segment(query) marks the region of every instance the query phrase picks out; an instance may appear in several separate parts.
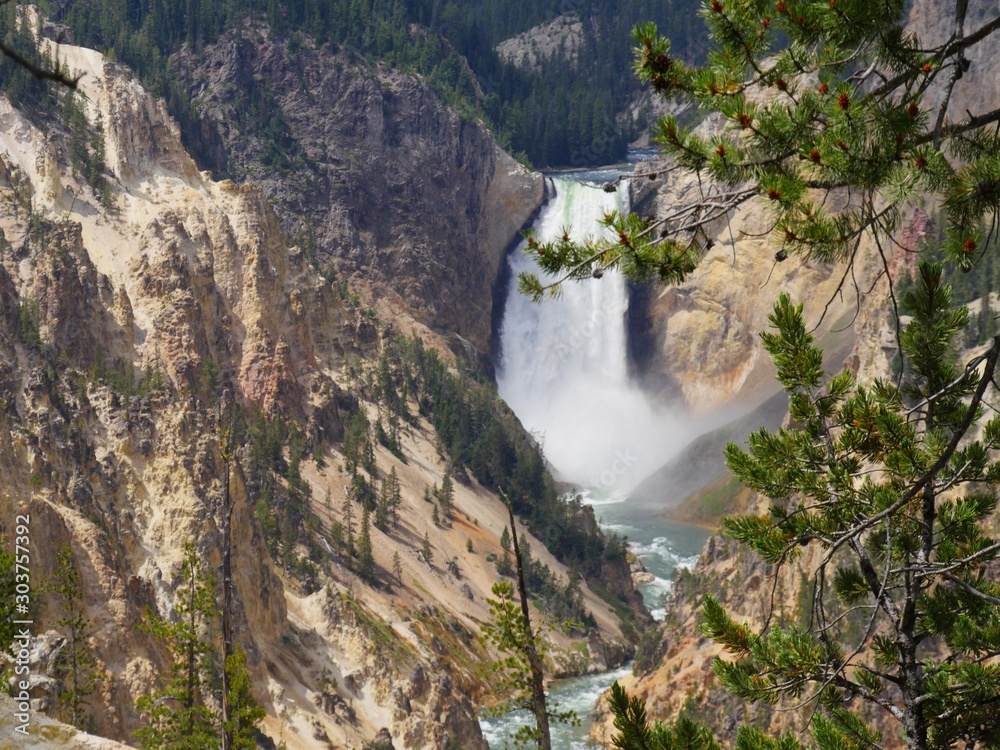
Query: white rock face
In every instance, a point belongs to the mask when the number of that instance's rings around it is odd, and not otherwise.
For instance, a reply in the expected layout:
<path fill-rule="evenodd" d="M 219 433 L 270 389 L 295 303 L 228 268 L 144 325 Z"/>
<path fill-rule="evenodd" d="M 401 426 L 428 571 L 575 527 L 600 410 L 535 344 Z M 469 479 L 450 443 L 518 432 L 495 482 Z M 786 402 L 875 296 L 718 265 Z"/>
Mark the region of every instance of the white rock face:
<path fill-rule="evenodd" d="M 54 720 L 35 711 L 30 711 L 26 721 L 22 721 L 18 716 L 21 712 L 20 704 L 5 693 L 0 693 L 0 748 L 6 749 L 11 748 L 38 750 L 127 750 L 131 747 L 114 741 L 81 732 L 73 727 Z"/>
<path fill-rule="evenodd" d="M 530 72 L 536 70 L 546 61 L 559 54 L 575 63 L 578 51 L 583 41 L 584 28 L 580 18 L 572 15 L 563 15 L 545 24 L 538 26 L 502 42 L 496 47 L 496 51 L 501 59 L 522 69 Z"/>

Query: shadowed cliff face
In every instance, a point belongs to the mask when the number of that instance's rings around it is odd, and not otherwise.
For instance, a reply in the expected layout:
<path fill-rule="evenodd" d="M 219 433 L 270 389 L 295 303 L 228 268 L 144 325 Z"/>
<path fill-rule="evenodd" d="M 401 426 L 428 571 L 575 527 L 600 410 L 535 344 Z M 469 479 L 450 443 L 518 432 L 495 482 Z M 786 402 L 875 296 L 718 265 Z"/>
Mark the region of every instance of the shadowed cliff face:
<path fill-rule="evenodd" d="M 229 162 L 212 166 L 261 185 L 280 215 L 285 232 L 314 234 L 319 263 L 333 262 L 342 277 L 363 282 L 374 298 L 388 297 L 399 308 L 439 333 L 460 335 L 484 355 L 489 352 L 493 286 L 509 243 L 538 207 L 544 194 L 542 177 L 523 168 L 499 148 L 486 129 L 446 108 L 427 84 L 405 74 L 368 63 L 351 53 L 313 49 L 307 40 L 290 52 L 287 43 L 271 40 L 264 29 L 231 31 L 198 55 L 180 54 L 177 66 L 192 87 L 195 104 L 220 133 Z M 277 133 L 282 152 L 269 151 L 258 135 L 263 127 Z"/>

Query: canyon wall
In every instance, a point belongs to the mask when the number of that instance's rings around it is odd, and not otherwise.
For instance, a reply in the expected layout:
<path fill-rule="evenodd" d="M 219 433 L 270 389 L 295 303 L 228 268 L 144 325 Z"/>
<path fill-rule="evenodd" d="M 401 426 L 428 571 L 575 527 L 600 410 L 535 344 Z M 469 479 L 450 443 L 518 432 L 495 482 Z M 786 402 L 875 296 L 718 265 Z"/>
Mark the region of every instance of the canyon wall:
<path fill-rule="evenodd" d="M 56 551 L 68 545 L 80 575 L 93 647 L 106 678 L 89 704 L 94 732 L 125 741 L 141 722 L 133 703 L 157 686 L 170 661 L 164 647 L 141 626 L 151 613 L 170 618 L 174 612 L 184 542 L 191 541 L 211 570 L 221 566 L 224 477 L 222 400 L 250 415 L 278 416 L 301 425 L 311 460 L 302 461 L 310 513 L 325 538 L 351 501 L 342 449 L 347 415 L 380 408 L 359 393 L 394 323 L 346 301 L 336 281 L 323 277 L 301 246 L 291 245 L 268 195 L 282 188 L 214 179 L 182 147 L 177 125 L 132 76 L 94 51 L 63 44 L 54 55 L 81 77 L 78 102 L 106 161 L 104 189 L 96 192 L 70 164 L 71 138 L 54 117 L 47 129 L 0 97 L 0 524 L 9 532 L 20 513 L 31 517 L 33 581 L 38 587 L 56 568 Z M 470 478 L 456 481 L 453 521 L 443 527 L 422 497 L 449 469 L 434 428 L 421 416 L 402 430 L 396 451 L 373 448 L 373 474 L 399 473 L 402 499 L 397 526 L 372 530 L 374 565 L 395 572 L 392 585 L 363 579 L 331 547 L 316 572 L 305 577 L 274 562 L 259 521 L 259 498 L 244 473 L 254 458 L 242 448 L 231 463 L 234 636 L 247 650 L 254 695 L 267 711 L 262 730 L 275 744 L 290 748 L 360 747 L 374 738 L 390 738 L 396 748 L 484 748 L 475 708 L 496 698 L 487 665 L 492 656 L 478 640 L 507 518 L 502 500 Z M 532 208 L 541 181 L 510 161 L 480 128 L 442 108 L 430 93 L 412 80 L 387 72 L 351 84 L 372 160 L 380 157 L 381 138 L 396 138 L 396 153 L 421 150 L 417 133 L 400 133 L 391 119 L 372 124 L 386 106 L 404 108 L 428 141 L 437 127 L 445 150 L 459 146 L 450 165 L 411 162 L 424 186 L 453 178 L 453 168 L 469 178 L 445 198 L 462 217 L 469 242 L 448 250 L 462 256 L 466 270 L 439 276 L 439 265 L 451 260 L 411 249 L 382 257 L 386 283 L 410 283 L 397 265 L 413 250 L 419 272 L 454 285 L 454 296 L 441 291 L 443 326 L 488 341 L 491 280 L 503 257 L 503 246 Z M 54 662 L 65 641 L 53 630 L 57 606 L 38 617 L 32 695 L 38 710 L 57 710 Z M 628 654 L 617 618 L 586 584 L 581 588 L 598 626 L 591 638 L 602 653 Z M 596 668 L 588 650 L 556 636 L 552 671 L 572 672 Z M 525 528 L 535 556 L 566 582 L 570 574 Z M 382 195 L 354 196 L 375 221 Z M 440 223 L 442 247 L 455 237 L 441 212 L 424 219 Z M 457 324 L 472 294 L 483 308 Z M 433 562 L 418 555 L 421 539 L 432 538 Z M 340 251 L 348 258 L 357 235 L 344 235 Z M 393 181 L 385 162 L 364 167 Z M 358 270 L 376 261 L 358 249 Z M 10 732 L 10 716 L 0 716 L 0 732 Z"/>
<path fill-rule="evenodd" d="M 339 275 L 398 315 L 408 315 L 461 346 L 489 361 L 493 286 L 510 243 L 541 204 L 544 191 L 542 176 L 521 166 L 502 150 L 482 123 L 449 109 L 426 83 L 346 50 L 316 49 L 307 39 L 294 46 L 271 38 L 266 28 L 233 29 L 198 54 L 179 53 L 174 63 L 191 87 L 194 104 L 219 135 L 223 150 L 209 167 L 260 185 L 281 216 L 285 232 L 310 235 L 319 264 L 333 263 Z M 280 132 L 281 153 L 276 153 L 258 137 L 262 122 Z M 254 105 L 264 113 L 255 119 L 245 112 Z"/>

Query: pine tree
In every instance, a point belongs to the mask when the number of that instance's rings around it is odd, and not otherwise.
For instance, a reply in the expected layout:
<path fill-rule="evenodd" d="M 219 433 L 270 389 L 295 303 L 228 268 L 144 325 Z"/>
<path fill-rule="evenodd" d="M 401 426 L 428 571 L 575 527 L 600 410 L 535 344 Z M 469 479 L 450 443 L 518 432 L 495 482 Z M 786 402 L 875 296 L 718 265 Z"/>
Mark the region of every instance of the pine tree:
<path fill-rule="evenodd" d="M 378 496 L 376 503 L 374 523 L 375 527 L 384 532 L 388 529 L 391 507 L 391 492 L 389 478 L 385 477 L 380 484 Z"/>
<path fill-rule="evenodd" d="M 394 551 L 392 564 L 393 566 L 393 575 L 397 582 L 402 583 L 402 574 L 403 574 L 400 556 L 398 551 Z"/>
<path fill-rule="evenodd" d="M 511 559 L 511 535 L 508 527 L 505 525 L 500 540 L 500 544 L 502 549 L 503 555 L 496 563 L 496 568 L 499 575 L 504 576 L 508 576 L 512 575 L 514 571 Z"/>
<path fill-rule="evenodd" d="M 425 535 L 422 541 L 421 552 L 424 561 L 429 565 L 431 565 L 433 558 L 433 553 L 428 533 L 425 530 Z"/>
<path fill-rule="evenodd" d="M 545 638 L 532 626 L 525 578 L 530 556 L 515 537 L 513 541 L 519 602 L 515 603 L 513 585 L 508 581 L 495 582 L 491 590 L 496 599 L 487 599 L 491 616 L 490 621 L 482 627 L 483 640 L 494 647 L 502 656 L 491 664 L 493 673 L 499 680 L 495 687 L 500 693 L 511 692 L 514 696 L 490 712 L 504 713 L 515 708 L 524 708 L 533 712 L 535 723 L 518 729 L 513 738 L 516 746 L 522 747 L 532 743 L 542 750 L 552 750 L 550 721 L 558 721 L 574 724 L 579 722 L 574 711 L 557 711 L 545 694 L 542 667 L 548 644 Z M 511 527 L 514 527 L 514 515 L 506 494 Z M 552 627 L 561 627 L 563 623 L 554 623 Z"/>
<path fill-rule="evenodd" d="M 255 728 L 266 715 L 264 709 L 257 704 L 250 691 L 250 678 L 246 666 L 246 655 L 241 645 L 237 643 L 225 666 L 228 675 L 229 689 L 228 701 L 230 709 L 230 720 L 223 723 L 223 728 L 230 738 L 230 750 L 256 750 L 257 745 Z"/>
<path fill-rule="evenodd" d="M 375 458 L 374 447 L 370 439 L 366 439 L 363 446 L 361 460 L 361 464 L 373 480 L 377 473 L 376 459 Z"/>
<path fill-rule="evenodd" d="M 398 527 L 399 513 L 402 503 L 401 488 L 397 472 L 395 466 L 393 466 L 388 477 L 389 489 L 389 506 L 391 514 L 392 524 L 394 528 Z"/>
<path fill-rule="evenodd" d="M 376 506 L 376 497 L 371 483 L 359 472 L 356 469 L 352 474 L 349 494 L 357 502 L 361 503 L 363 507 L 370 511 L 374 510 Z"/>
<path fill-rule="evenodd" d="M 527 250 L 549 277 L 544 283 L 533 273 L 520 276 L 521 290 L 538 299 L 568 279 L 586 279 L 617 267 L 635 281 L 671 283 L 686 279 L 715 240 L 712 225 L 750 202 L 769 214 L 779 263 L 794 253 L 811 260 L 852 262 L 862 236 L 890 244 L 908 202 L 928 194 L 941 195 L 947 221 L 946 256 L 966 270 L 984 254 L 982 219 L 1000 210 L 1000 135 L 993 126 L 1000 121 L 1000 109 L 972 112 L 950 108 L 952 93 L 974 59 L 969 50 L 1000 29 L 1000 20 L 968 12 L 968 0 L 954 2 L 954 34 L 935 45 L 914 37 L 905 28 L 905 1 L 835 2 L 828 0 L 792 0 L 775 3 L 704 0 L 702 8 L 714 46 L 703 67 L 689 67 L 651 22 L 635 27 L 637 75 L 665 100 L 688 103 L 725 124 L 709 138 L 668 116 L 657 125 L 654 136 L 679 169 L 698 179 L 701 188 L 693 199 L 672 205 L 668 215 L 654 220 L 611 212 L 604 221 L 611 239 L 577 243 L 567 239 L 544 244 L 530 237 Z"/>
<path fill-rule="evenodd" d="M 214 579 L 204 568 L 193 543 L 188 541 L 185 545 L 180 586 L 175 600 L 173 621 L 156 617 L 142 627 L 164 642 L 171 658 L 170 675 L 164 688 L 137 700 L 136 711 L 144 718 L 145 726 L 134 732 L 140 747 L 149 750 L 168 748 L 179 750 L 205 750 L 218 747 L 217 715 L 203 701 L 212 669 L 211 658 L 214 652 L 209 636 L 210 623 L 219 614 L 215 604 Z"/>
<path fill-rule="evenodd" d="M 97 688 L 101 680 L 95 656 L 89 642 L 92 636 L 92 626 L 83 603 L 83 592 L 79 575 L 70 545 L 63 545 L 57 551 L 57 562 L 52 589 L 60 598 L 61 616 L 56 623 L 66 633 L 66 644 L 60 652 L 55 665 L 57 674 L 63 679 L 65 686 L 59 696 L 60 703 L 68 721 L 74 726 L 81 727 L 85 717 L 84 711 L 87 699 Z"/>
<path fill-rule="evenodd" d="M 950 289 L 941 282 L 941 265 L 922 262 L 916 287 L 903 302 L 912 317 L 900 338 L 907 365 L 901 387 L 880 380 L 869 386 L 856 384 L 848 370 L 825 379 L 821 353 L 806 330 L 801 308 L 782 295 L 770 320 L 776 332 L 761 334 L 789 398 L 794 428 L 772 433 L 762 429 L 751 436 L 747 450 L 731 443 L 726 450 L 727 466 L 746 486 L 773 501 L 768 514 L 726 519 L 725 530 L 778 568 L 796 561 L 808 545 L 820 547 L 808 628 L 776 623 L 760 632 L 733 620 L 710 594 L 704 598 L 702 632 L 721 643 L 734 661 L 717 658 L 713 667 L 724 687 L 741 700 L 771 705 L 784 697 L 819 709 L 812 722 L 813 741 L 823 750 L 846 746 L 879 747 L 883 737 L 854 714 L 858 701 L 868 703 L 895 719 L 910 750 L 950 747 L 958 743 L 987 747 L 1000 745 L 1000 725 L 995 721 L 1000 690 L 1000 585 L 988 572 L 1000 553 L 1000 545 L 985 532 L 998 504 L 992 486 L 1000 481 L 1000 415 L 982 425 L 984 397 L 1000 358 L 1000 338 L 962 370 L 950 361 L 954 340 L 969 320 L 966 308 L 952 309 Z M 769 747 L 763 733 L 745 726 L 741 732 L 747 747 Z M 862 612 L 862 628 L 848 626 Z M 789 749 L 800 745 L 786 737 Z"/>
<path fill-rule="evenodd" d="M 362 577 L 367 579 L 372 577 L 374 573 L 374 563 L 370 524 L 370 515 L 368 509 L 363 508 L 362 518 L 358 544 L 358 553 L 357 557 L 358 561 L 359 571 Z"/>
<path fill-rule="evenodd" d="M 617 681 L 610 688 L 609 707 L 615 718 L 614 725 L 618 733 L 612 740 L 612 746 L 618 750 L 721 750 L 721 746 L 705 727 L 685 717 L 680 718 L 672 727 L 661 722 L 649 723 L 644 702 L 639 697 L 629 697 Z M 742 748 L 754 747 L 756 743 L 741 744 L 737 741 L 736 746 Z"/>
<path fill-rule="evenodd" d="M 362 459 L 367 453 L 367 447 L 370 443 L 369 434 L 369 424 L 363 412 L 357 411 L 352 416 L 348 422 L 343 445 L 343 453 L 348 471 L 354 472 Z"/>
<path fill-rule="evenodd" d="M 442 480 L 441 487 L 437 491 L 437 497 L 441 508 L 443 521 L 447 526 L 450 522 L 454 501 L 454 484 L 450 472 L 446 472 Z"/>
<path fill-rule="evenodd" d="M 343 526 L 346 537 L 347 553 L 353 557 L 356 553 L 354 541 L 353 510 L 353 501 L 349 495 L 345 500 L 342 507 L 343 519 Z"/>

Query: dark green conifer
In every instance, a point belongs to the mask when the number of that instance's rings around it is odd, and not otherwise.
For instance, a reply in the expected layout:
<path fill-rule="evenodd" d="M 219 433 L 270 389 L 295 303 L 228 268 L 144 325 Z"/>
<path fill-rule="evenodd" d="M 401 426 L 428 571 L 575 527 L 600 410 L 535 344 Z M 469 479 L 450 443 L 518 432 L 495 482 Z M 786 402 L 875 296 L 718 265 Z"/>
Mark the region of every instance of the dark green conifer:
<path fill-rule="evenodd" d="M 99 686 L 101 678 L 90 642 L 93 633 L 91 622 L 86 613 L 80 576 L 74 561 L 72 550 L 68 544 L 59 548 L 56 554 L 57 564 L 51 589 L 60 597 L 60 617 L 56 624 L 65 632 L 66 642 L 56 661 L 56 671 L 65 685 L 59 696 L 59 701 L 66 720 L 77 728 L 84 725 L 86 700 Z"/>
<path fill-rule="evenodd" d="M 362 577 L 369 578 L 373 577 L 375 567 L 371 537 L 370 516 L 368 509 L 363 508 L 362 518 L 358 544 L 358 570 Z"/>
<path fill-rule="evenodd" d="M 229 680 L 229 698 L 230 720 L 224 723 L 223 728 L 230 738 L 230 750 L 255 750 L 258 746 L 256 739 L 257 733 L 256 728 L 266 715 L 264 709 L 256 702 L 251 693 L 250 677 L 246 667 L 246 655 L 241 645 L 237 642 L 232 653 L 227 660 L 226 667 Z"/>
<path fill-rule="evenodd" d="M 763 429 L 750 436 L 748 450 L 731 443 L 725 452 L 730 470 L 749 488 L 773 501 L 767 514 L 725 519 L 725 530 L 776 567 L 796 562 L 806 547 L 817 546 L 819 563 L 806 628 L 776 621 L 761 632 L 732 619 L 712 595 L 704 598 L 702 631 L 723 645 L 729 658 L 716 658 L 713 668 L 723 685 L 737 698 L 770 706 L 785 698 L 820 709 L 812 721 L 812 739 L 821 750 L 851 746 L 877 748 L 883 737 L 855 714 L 858 702 L 870 704 L 895 720 L 909 750 L 951 747 L 959 743 L 988 747 L 1000 744 L 1000 725 L 995 720 L 1000 691 L 1000 585 L 987 573 L 1000 554 L 1000 545 L 987 532 L 998 501 L 992 487 L 1000 481 L 1000 415 L 984 421 L 984 398 L 1000 358 L 1000 338 L 962 370 L 952 363 L 953 343 L 969 320 L 966 308 L 953 308 L 950 288 L 941 283 L 941 265 L 923 262 L 916 287 L 904 299 L 904 309 L 912 316 L 900 339 L 906 364 L 901 386 L 881 380 L 867 386 L 856 383 L 848 370 L 827 378 L 822 355 L 803 321 L 802 310 L 783 295 L 770 318 L 775 331 L 761 335 L 789 398 L 794 427 L 773 433 Z M 792 738 L 773 739 L 750 727 L 742 727 L 736 745 L 749 748 L 799 747 Z M 849 628 L 851 618 L 860 618 L 861 628 Z"/>
<path fill-rule="evenodd" d="M 433 557 L 433 552 L 428 533 L 425 532 L 421 548 L 421 554 L 425 562 L 429 565 L 432 563 Z"/>
<path fill-rule="evenodd" d="M 179 750 L 205 750 L 218 747 L 219 739 L 216 713 L 204 703 L 212 669 L 211 661 L 214 651 L 210 638 L 210 624 L 218 614 L 215 601 L 214 580 L 204 567 L 193 543 L 189 542 L 185 544 L 180 586 L 175 599 L 174 619 L 169 620 L 153 616 L 143 627 L 163 642 L 171 658 L 169 674 L 165 687 L 136 701 L 136 710 L 143 718 L 145 725 L 134 733 L 140 747 L 149 750 L 168 748 Z"/>
<path fill-rule="evenodd" d="M 441 486 L 437 492 L 437 497 L 441 507 L 443 521 L 447 525 L 449 524 L 454 503 L 454 484 L 450 472 L 446 472 L 442 480 Z"/>

